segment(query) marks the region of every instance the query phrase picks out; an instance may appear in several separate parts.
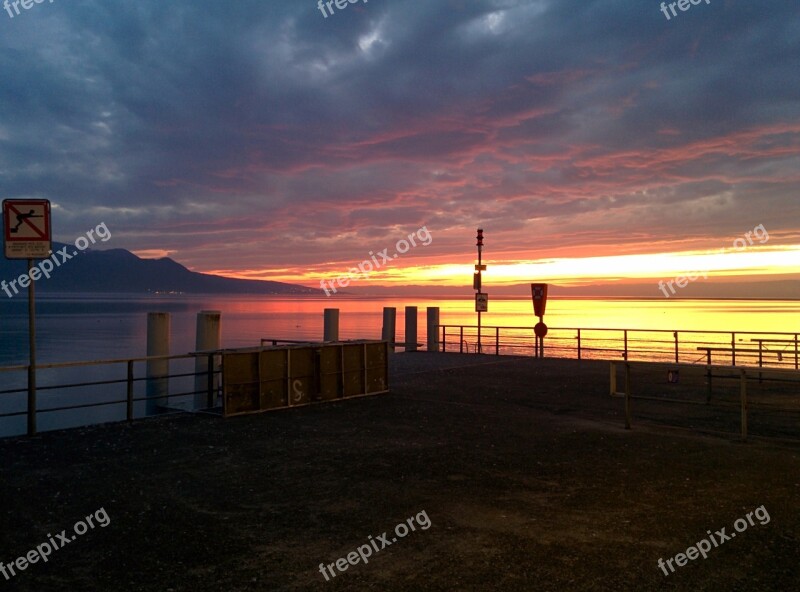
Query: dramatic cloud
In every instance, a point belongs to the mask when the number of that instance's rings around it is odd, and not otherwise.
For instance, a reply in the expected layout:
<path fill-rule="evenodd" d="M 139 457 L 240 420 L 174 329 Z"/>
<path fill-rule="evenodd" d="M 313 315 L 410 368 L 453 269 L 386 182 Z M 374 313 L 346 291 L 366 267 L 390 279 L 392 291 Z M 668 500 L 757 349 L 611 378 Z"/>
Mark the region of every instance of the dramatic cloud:
<path fill-rule="evenodd" d="M 54 1 L 15 13 L 0 12 L 0 187 L 3 197 L 44 197 L 53 201 L 56 238 L 68 241 L 103 220 L 114 231 L 114 246 L 145 253 L 166 253 L 193 269 L 312 283 L 315 276 L 344 268 L 425 225 L 435 238 L 431 246 L 409 253 L 396 263 L 428 278 L 438 265 L 472 263 L 474 227 L 486 228 L 488 258 L 510 264 L 554 258 L 653 254 L 718 248 L 759 223 L 770 229 L 770 248 L 800 244 L 800 35 L 800 4 L 712 0 L 667 20 L 655 0 L 376 0 L 351 4 L 324 19 L 314 0 Z"/>

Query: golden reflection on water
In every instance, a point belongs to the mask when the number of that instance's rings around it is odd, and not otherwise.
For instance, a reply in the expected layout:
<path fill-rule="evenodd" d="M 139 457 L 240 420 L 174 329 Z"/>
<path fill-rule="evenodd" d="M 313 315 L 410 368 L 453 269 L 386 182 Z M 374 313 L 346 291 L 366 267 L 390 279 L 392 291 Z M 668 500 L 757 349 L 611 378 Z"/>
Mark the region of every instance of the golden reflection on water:
<path fill-rule="evenodd" d="M 690 330 L 723 331 L 800 332 L 800 301 L 690 300 L 580 299 L 561 299 L 550 297 L 544 319 L 549 327 Z M 319 315 L 320 319 L 324 308 L 339 308 L 342 325 L 363 327 L 379 325 L 383 307 L 396 307 L 398 330 L 402 330 L 402 323 L 406 306 L 418 306 L 420 334 L 424 330 L 427 306 L 440 307 L 440 323 L 451 325 L 476 325 L 477 321 L 473 299 L 378 298 L 292 299 L 279 298 L 255 302 L 248 298 L 238 302 L 229 299 L 225 305 L 226 312 L 253 315 L 274 314 Z M 537 322 L 530 299 L 490 299 L 489 312 L 482 315 L 482 325 L 487 326 L 510 326 L 531 327 Z"/>

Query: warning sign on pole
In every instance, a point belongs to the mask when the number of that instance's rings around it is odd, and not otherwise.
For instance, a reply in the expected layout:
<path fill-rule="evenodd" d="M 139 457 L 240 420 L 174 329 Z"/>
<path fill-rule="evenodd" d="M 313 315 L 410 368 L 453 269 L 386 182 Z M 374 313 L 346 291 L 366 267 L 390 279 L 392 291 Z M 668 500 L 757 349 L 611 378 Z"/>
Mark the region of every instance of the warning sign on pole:
<path fill-rule="evenodd" d="M 5 257 L 9 259 L 44 259 L 49 257 L 52 250 L 50 211 L 50 200 L 4 200 L 2 204 L 5 251 Z"/>
<path fill-rule="evenodd" d="M 488 298 L 489 298 L 487 293 L 477 293 L 475 296 L 475 306 L 476 312 L 488 312 Z"/>
<path fill-rule="evenodd" d="M 534 314 L 540 318 L 544 316 L 546 307 L 547 298 L 548 284 L 540 283 L 532 283 L 531 286 L 532 297 L 534 309 Z"/>

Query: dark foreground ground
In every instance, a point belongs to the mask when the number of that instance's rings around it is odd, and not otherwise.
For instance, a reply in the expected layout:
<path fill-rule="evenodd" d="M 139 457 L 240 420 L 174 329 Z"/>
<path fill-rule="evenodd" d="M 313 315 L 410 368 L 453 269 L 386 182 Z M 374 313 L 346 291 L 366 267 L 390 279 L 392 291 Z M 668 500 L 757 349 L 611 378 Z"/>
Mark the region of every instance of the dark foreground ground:
<path fill-rule="evenodd" d="M 800 426 L 797 413 L 752 409 L 751 431 L 771 438 L 737 442 L 738 408 L 635 401 L 633 431 L 623 430 L 622 401 L 608 397 L 608 363 L 431 354 L 394 355 L 392 394 L 226 420 L 208 415 L 174 416 L 0 441 L 0 560 L 7 565 L 63 530 L 72 536 L 75 522 L 103 508 L 111 523 L 96 527 L 8 580 L 0 574 L 0 590 L 206 591 L 333 590 L 419 591 L 704 590 L 796 590 L 800 585 Z M 657 565 L 719 529 L 733 534 L 735 521 L 764 506 L 745 531 L 666 577 Z M 327 582 L 318 570 L 319 563 L 331 564 L 386 532 L 391 543 L 395 525 L 415 516 L 415 530 Z M 663 388 L 658 377 L 636 379 L 642 390 Z M 672 395 L 692 394 L 690 377 L 683 377 Z"/>

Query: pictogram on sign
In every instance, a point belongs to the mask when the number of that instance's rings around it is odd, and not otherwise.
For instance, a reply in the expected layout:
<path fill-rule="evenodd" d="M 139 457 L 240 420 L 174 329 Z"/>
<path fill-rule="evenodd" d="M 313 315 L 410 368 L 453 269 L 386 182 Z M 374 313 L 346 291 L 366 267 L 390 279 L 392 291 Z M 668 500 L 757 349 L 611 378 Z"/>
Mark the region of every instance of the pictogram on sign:
<path fill-rule="evenodd" d="M 2 205 L 3 219 L 3 232 L 5 247 L 5 256 L 9 259 L 43 259 L 48 257 L 52 251 L 51 240 L 50 205 L 49 200 L 4 200 Z"/>
<path fill-rule="evenodd" d="M 476 312 L 488 312 L 488 298 L 489 298 L 487 293 L 477 293 L 475 296 L 475 306 Z"/>
<path fill-rule="evenodd" d="M 535 316 L 542 318 L 545 313 L 547 298 L 548 285 L 543 283 L 531 283 L 531 290 Z"/>

